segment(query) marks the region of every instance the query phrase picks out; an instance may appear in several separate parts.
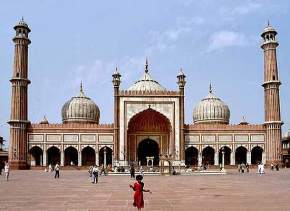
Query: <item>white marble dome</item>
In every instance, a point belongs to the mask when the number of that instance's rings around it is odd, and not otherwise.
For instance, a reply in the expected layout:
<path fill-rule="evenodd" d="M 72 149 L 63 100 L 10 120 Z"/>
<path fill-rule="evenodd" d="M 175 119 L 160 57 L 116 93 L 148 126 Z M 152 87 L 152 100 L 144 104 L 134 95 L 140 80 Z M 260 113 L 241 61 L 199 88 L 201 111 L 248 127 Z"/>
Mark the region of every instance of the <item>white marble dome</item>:
<path fill-rule="evenodd" d="M 220 99 L 213 94 L 212 90 L 210 85 L 210 90 L 208 95 L 197 104 L 193 110 L 193 122 L 196 123 L 212 123 L 225 124 L 229 124 L 230 115 L 230 111 L 228 106 Z"/>
<path fill-rule="evenodd" d="M 86 97 L 83 91 L 81 86 L 80 92 L 78 96 L 74 97 L 73 97 L 64 104 L 62 108 L 62 119 L 63 123 L 99 123 L 100 113 L 100 111 L 97 105 L 88 97 Z"/>
<path fill-rule="evenodd" d="M 146 59 L 145 70 L 145 71 L 141 78 L 132 85 L 128 90 L 135 91 L 166 91 L 166 89 L 156 81 L 152 78 L 148 71 L 148 63 Z"/>

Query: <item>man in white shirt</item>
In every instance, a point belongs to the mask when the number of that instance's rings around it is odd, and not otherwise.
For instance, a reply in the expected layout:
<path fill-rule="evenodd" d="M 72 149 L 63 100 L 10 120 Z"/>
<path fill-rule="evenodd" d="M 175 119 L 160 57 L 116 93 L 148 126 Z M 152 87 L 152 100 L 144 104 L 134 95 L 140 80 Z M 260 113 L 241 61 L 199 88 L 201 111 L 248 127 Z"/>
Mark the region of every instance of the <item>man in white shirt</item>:
<path fill-rule="evenodd" d="M 9 178 L 10 168 L 9 164 L 7 161 L 5 164 L 4 170 L 6 178 L 6 180 L 7 182 Z"/>
<path fill-rule="evenodd" d="M 59 175 L 60 167 L 58 163 L 55 165 L 54 171 L 55 169 L 55 178 L 59 178 Z"/>

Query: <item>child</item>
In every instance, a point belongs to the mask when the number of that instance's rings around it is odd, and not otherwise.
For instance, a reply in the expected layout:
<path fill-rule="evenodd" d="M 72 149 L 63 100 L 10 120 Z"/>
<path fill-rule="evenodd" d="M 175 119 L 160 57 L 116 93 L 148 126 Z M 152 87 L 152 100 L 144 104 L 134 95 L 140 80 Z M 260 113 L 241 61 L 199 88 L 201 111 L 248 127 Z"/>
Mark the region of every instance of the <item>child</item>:
<path fill-rule="evenodd" d="M 129 187 L 133 189 L 135 191 L 134 196 L 134 200 L 133 205 L 135 208 L 136 206 L 138 210 L 141 210 L 141 208 L 145 208 L 144 207 L 143 192 L 147 192 L 152 193 L 149 189 L 145 190 L 144 187 L 144 183 L 142 182 L 143 176 L 141 175 L 137 175 L 136 177 L 136 181 L 133 186 L 130 183 Z"/>

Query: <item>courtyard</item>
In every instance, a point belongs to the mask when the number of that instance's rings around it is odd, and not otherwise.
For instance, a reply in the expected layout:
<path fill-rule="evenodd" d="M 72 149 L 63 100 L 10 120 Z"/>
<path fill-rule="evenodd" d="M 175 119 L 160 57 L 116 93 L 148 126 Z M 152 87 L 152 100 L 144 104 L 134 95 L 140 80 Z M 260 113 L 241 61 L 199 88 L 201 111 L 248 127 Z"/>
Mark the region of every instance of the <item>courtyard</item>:
<path fill-rule="evenodd" d="M 181 176 L 145 176 L 144 180 L 145 186 L 153 192 L 152 194 L 144 193 L 145 203 L 145 210 L 160 210 L 164 211 L 179 210 L 262 210 L 290 210 L 289 198 L 290 186 L 290 169 L 281 169 L 279 172 L 267 170 L 265 175 L 258 175 L 253 168 L 250 173 L 239 174 L 235 169 L 231 169 L 227 175 L 201 175 Z M 54 179 L 53 174 L 46 172 L 35 170 L 29 170 L 25 171 L 12 171 L 10 181 L 6 182 L 3 175 L 0 178 L 0 210 L 115 210 L 117 211 L 138 210 L 132 206 L 133 191 L 129 189 L 129 184 L 135 182 L 128 176 L 100 176 L 98 184 L 91 184 L 87 171 L 69 170 L 65 170 L 61 171 L 60 179 Z"/>

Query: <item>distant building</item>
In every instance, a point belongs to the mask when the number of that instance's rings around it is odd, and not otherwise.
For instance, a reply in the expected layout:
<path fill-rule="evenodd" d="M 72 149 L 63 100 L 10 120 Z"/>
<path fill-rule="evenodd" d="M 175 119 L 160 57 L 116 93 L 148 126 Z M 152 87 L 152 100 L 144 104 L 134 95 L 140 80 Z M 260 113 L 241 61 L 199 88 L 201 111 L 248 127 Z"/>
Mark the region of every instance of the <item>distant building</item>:
<path fill-rule="evenodd" d="M 282 139 L 282 150 L 283 162 L 286 167 L 290 167 L 290 132 L 289 132 L 287 133 L 286 133 L 284 137 Z"/>
<path fill-rule="evenodd" d="M 52 164 L 59 163 L 63 166 L 68 165 L 93 165 L 110 164 L 114 166 L 127 166 L 134 162 L 144 165 L 151 161 L 155 165 L 159 165 L 161 159 L 175 166 L 210 164 L 208 165 L 220 165 L 223 156 L 226 165 L 235 165 L 241 163 L 257 164 L 257 162 L 269 163 L 281 161 L 281 125 L 279 87 L 281 83 L 278 76 L 276 49 L 278 45 L 276 37 L 277 33 L 275 29 L 269 25 L 262 32 L 262 47 L 264 54 L 264 105 L 265 117 L 264 122 L 257 125 L 248 124 L 244 119 L 240 124 L 230 125 L 230 109 L 223 101 L 214 94 L 211 85 L 207 96 L 198 103 L 193 110 L 193 122 L 185 124 L 184 107 L 186 77 L 182 69 L 177 76 L 177 82 L 178 86 L 176 90 L 168 90 L 153 78 L 149 72 L 148 62 L 146 61 L 143 76 L 127 89 L 120 89 L 121 81 L 121 75 L 117 69 L 112 76 L 114 104 L 114 122 L 110 124 L 100 124 L 99 120 L 101 113 L 97 105 L 84 93 L 82 84 L 78 95 L 68 100 L 61 109 L 62 123 L 58 124 L 52 124 L 45 118 L 39 123 L 30 123 L 28 116 L 28 86 L 31 82 L 28 78 L 28 46 L 31 42 L 29 38 L 30 27 L 22 20 L 14 27 L 16 34 L 13 40 L 15 44 L 14 67 L 11 81 L 12 87 L 10 134 L 9 162 L 13 168 L 24 169 L 30 166 L 45 166 Z"/>
<path fill-rule="evenodd" d="M 8 161 L 8 150 L 7 152 L 4 148 L 4 141 L 3 137 L 0 136 L 0 169 L 2 164 L 3 165 L 4 162 L 7 161 Z"/>

